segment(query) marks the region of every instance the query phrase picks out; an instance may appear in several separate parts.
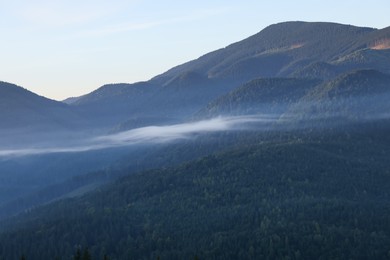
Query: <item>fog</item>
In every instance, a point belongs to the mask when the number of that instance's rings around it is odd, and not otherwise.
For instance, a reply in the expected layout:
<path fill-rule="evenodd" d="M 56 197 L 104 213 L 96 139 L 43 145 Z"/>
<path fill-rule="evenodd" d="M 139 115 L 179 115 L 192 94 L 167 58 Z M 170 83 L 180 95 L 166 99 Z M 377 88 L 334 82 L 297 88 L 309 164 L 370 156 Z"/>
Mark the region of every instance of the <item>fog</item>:
<path fill-rule="evenodd" d="M 270 128 L 272 124 L 280 120 L 277 116 L 271 115 L 257 115 L 255 116 L 216 117 L 212 119 L 186 123 L 162 126 L 151 126 L 138 128 L 114 134 L 95 137 L 92 137 L 83 141 L 76 145 L 68 146 L 57 146 L 33 147 L 14 149 L 8 149 L 0 150 L 0 157 L 14 157 L 32 155 L 55 153 L 67 153 L 82 152 L 110 148 L 136 145 L 165 143 L 180 140 L 193 138 L 201 134 L 225 131 L 239 131 L 251 129 L 263 130 Z"/>
<path fill-rule="evenodd" d="M 0 149 L 0 158 L 56 153 L 72 153 L 135 145 L 158 144 L 193 138 L 199 135 L 209 133 L 227 131 L 235 131 L 254 130 L 258 131 L 277 130 L 298 130 L 306 128 L 323 128 L 336 126 L 340 124 L 351 122 L 365 122 L 389 118 L 388 107 L 388 95 L 367 95 L 369 96 L 344 98 L 340 99 L 305 102 L 300 102 L 290 107 L 289 110 L 279 114 L 264 114 L 233 116 L 222 116 L 209 119 L 162 126 L 150 126 L 137 128 L 130 130 L 108 135 L 103 135 L 95 136 L 91 134 L 89 137 L 77 137 L 73 138 L 69 134 L 66 138 L 62 135 L 47 137 L 47 140 L 42 140 L 32 145 L 27 145 L 24 147 L 16 146 Z"/>

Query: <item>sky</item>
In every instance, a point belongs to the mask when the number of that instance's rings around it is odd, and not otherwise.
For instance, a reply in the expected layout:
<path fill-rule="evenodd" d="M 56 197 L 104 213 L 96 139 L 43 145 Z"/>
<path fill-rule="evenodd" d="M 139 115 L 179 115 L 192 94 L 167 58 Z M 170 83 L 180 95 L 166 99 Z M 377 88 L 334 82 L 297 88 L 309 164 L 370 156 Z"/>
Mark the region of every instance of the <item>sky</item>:
<path fill-rule="evenodd" d="M 271 24 L 287 21 L 324 21 L 378 28 L 390 27 L 390 0 L 357 1 L 353 0 L 275 0 L 271 1 L 249 0 L 206 0 L 189 1 L 167 0 L 162 1 L 142 0 L 85 0 L 81 1 L 71 0 L 0 0 L 0 80 L 16 84 L 45 97 L 57 100 L 86 94 L 107 83 L 130 83 L 147 80 L 175 66 L 197 58 L 202 55 L 253 35 Z"/>

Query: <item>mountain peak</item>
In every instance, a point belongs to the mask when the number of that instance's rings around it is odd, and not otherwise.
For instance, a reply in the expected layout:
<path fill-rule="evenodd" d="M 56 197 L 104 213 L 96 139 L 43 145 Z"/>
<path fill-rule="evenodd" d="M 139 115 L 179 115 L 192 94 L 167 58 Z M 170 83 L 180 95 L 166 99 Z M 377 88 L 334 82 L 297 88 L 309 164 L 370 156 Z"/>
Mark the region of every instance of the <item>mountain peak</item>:
<path fill-rule="evenodd" d="M 367 48 L 368 44 L 386 38 L 387 34 L 385 31 L 372 28 L 325 22 L 314 22 L 293 21 L 274 24 L 267 27 L 256 34 L 226 47 L 207 54 L 199 58 L 176 67 L 154 78 L 153 81 L 163 85 L 182 74 L 189 71 L 194 72 L 206 77 L 223 80 L 236 85 L 244 83 L 252 79 L 262 77 L 284 77 L 315 62 L 325 62 L 330 63 L 338 58 L 342 57 L 360 49 Z M 382 49 L 387 46 L 382 42 L 373 47 Z"/>
<path fill-rule="evenodd" d="M 4 97 L 4 95 L 12 93 L 15 93 L 20 92 L 18 93 L 27 92 L 31 92 L 21 87 L 14 84 L 2 81 L 0 81 L 0 97 Z"/>

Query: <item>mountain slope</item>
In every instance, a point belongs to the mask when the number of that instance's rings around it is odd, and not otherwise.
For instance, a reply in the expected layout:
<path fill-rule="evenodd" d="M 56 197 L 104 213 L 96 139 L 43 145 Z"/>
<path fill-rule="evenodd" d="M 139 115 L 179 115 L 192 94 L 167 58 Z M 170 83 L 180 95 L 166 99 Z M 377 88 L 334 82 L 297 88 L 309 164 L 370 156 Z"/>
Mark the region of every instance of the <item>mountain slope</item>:
<path fill-rule="evenodd" d="M 1 125 L 0 130 L 17 129 L 31 130 L 32 129 L 64 129 L 73 127 L 83 121 L 77 114 L 72 111 L 70 107 L 62 103 L 39 96 L 27 90 L 13 84 L 4 82 L 0 82 L 0 111 L 1 109 L 0 119 Z"/>
<path fill-rule="evenodd" d="M 114 85 L 105 86 L 94 92 L 81 98 L 72 104 L 82 111 L 87 111 L 85 115 L 92 118 L 97 114 L 102 116 L 95 120 L 109 122 L 114 129 L 127 129 L 150 124 L 163 124 L 184 120 L 210 102 L 244 83 L 257 78 L 287 77 L 331 80 L 341 74 L 358 69 L 373 69 L 390 74 L 390 26 L 382 30 L 330 23 L 286 22 L 269 26 L 255 35 L 221 49 L 205 55 L 193 61 L 177 66 L 145 83 Z M 209 115 L 216 115 L 220 112 L 226 113 L 227 109 L 218 112 L 216 107 L 216 112 Z M 209 113 L 204 108 L 202 113 Z"/>
<path fill-rule="evenodd" d="M 231 45 L 227 47 L 205 55 L 196 60 L 180 65 L 153 79 L 155 82 L 165 82 L 169 80 L 184 71 L 194 71 L 212 77 L 221 78 L 233 76 L 241 82 L 262 76 L 263 69 L 268 69 L 268 76 L 284 75 L 288 74 L 304 64 L 307 65 L 314 61 L 328 61 L 358 49 L 357 42 L 363 43 L 365 38 L 378 30 L 370 28 L 363 28 L 346 25 L 326 23 L 287 22 L 269 26 L 257 34 L 237 43 Z M 247 71 L 242 70 L 241 68 L 247 68 L 252 64 L 257 64 L 258 70 L 246 75 Z M 271 64 L 275 69 L 269 70 Z M 241 75 L 240 70 L 246 72 Z"/>
<path fill-rule="evenodd" d="M 296 104 L 292 106 L 288 114 L 304 120 L 307 120 L 319 118 L 337 121 L 336 118 L 354 120 L 374 120 L 388 118 L 390 109 L 388 100 L 390 96 L 390 75 L 373 70 L 358 70 L 343 74 L 335 79 L 322 84 L 318 86 L 311 91 Z"/>
<path fill-rule="evenodd" d="M 311 89 L 320 83 L 320 80 L 300 79 L 274 78 L 269 78 L 265 79 L 257 79 L 249 82 L 221 97 L 213 101 L 197 113 L 196 117 L 213 117 L 222 115 L 269 114 L 276 116 L 284 113 L 289 106 L 297 101 L 301 98 Z"/>
<path fill-rule="evenodd" d="M 337 67 L 339 71 L 345 72 L 350 70 L 363 69 L 374 69 L 386 73 L 390 73 L 390 67 L 388 66 L 390 63 L 390 49 L 385 49 L 381 50 L 377 49 L 366 48 L 364 49 L 358 50 L 347 55 L 341 57 L 333 61 L 332 64 Z"/>
<path fill-rule="evenodd" d="M 0 145 L 1 149 L 14 149 L 18 147 L 25 148 L 47 145 L 63 144 L 65 137 L 68 143 L 78 138 L 83 138 L 82 132 L 90 128 L 89 119 L 81 115 L 71 107 L 66 104 L 45 98 L 13 84 L 0 81 L 0 134 L 3 138 L 0 138 Z"/>
<path fill-rule="evenodd" d="M 160 124 L 184 120 L 218 97 L 245 83 L 258 78 L 286 77 L 319 78 L 328 80 L 351 69 L 374 69 L 384 72 L 388 72 L 390 68 L 388 50 L 383 49 L 388 38 L 390 39 L 390 29 L 386 28 L 381 30 L 331 23 L 286 22 L 272 25 L 246 39 L 205 55 L 197 59 L 175 67 L 147 82 L 130 84 L 107 85 L 74 101 L 71 105 L 88 117 L 94 119 L 98 127 L 104 120 L 106 129 L 126 129 L 151 124 Z M 164 119 L 154 121 L 155 117 Z"/>
<path fill-rule="evenodd" d="M 136 116 L 140 111 L 144 113 L 149 113 L 152 108 L 148 104 L 151 97 L 156 91 L 156 87 L 154 85 L 147 82 L 140 82 L 133 84 L 111 84 L 105 85 L 92 92 L 91 93 L 80 97 L 70 104 L 78 112 L 91 120 L 95 126 L 109 128 L 129 118 Z"/>
<path fill-rule="evenodd" d="M 259 142 L 205 158 L 173 168 L 150 171 L 129 176 L 105 188 L 78 199 L 65 200 L 39 209 L 19 218 L 18 227 L 12 231 L 0 233 L 0 255 L 7 259 L 17 259 L 22 251 L 30 259 L 61 257 L 68 258 L 76 251 L 74 245 L 88 247 L 95 258 L 102 258 L 105 253 L 114 259 L 125 259 L 129 257 L 137 259 L 191 259 L 197 256 L 202 259 L 297 258 L 304 256 L 311 259 L 323 258 L 382 259 L 390 249 L 390 234 L 387 203 L 390 179 L 388 162 L 389 142 L 388 130 L 375 128 L 374 132 L 356 133 L 345 135 L 332 135 L 313 141 L 302 139 L 293 141 L 266 144 Z M 375 164 L 369 159 L 376 157 Z"/>
<path fill-rule="evenodd" d="M 147 125 L 172 123 L 181 121 L 198 110 L 212 100 L 230 89 L 225 85 L 196 73 L 190 72 L 184 72 L 163 85 L 159 85 L 149 82 L 141 82 L 133 84 L 118 84 L 106 85 L 87 95 L 81 97 L 70 104 L 74 109 L 92 120 L 96 126 L 103 127 L 110 129 L 119 129 L 124 130 Z"/>
<path fill-rule="evenodd" d="M 57 153 L 28 158 L 0 160 L 2 166 L 0 210 L 3 217 L 28 209 L 28 213 L 0 224 L 0 259 L 18 259 L 23 251 L 28 259 L 70 258 L 78 246 L 88 247 L 97 259 L 108 253 L 114 259 L 190 259 L 198 257 L 202 259 L 380 259 L 390 255 L 389 187 L 390 176 L 388 155 L 390 151 L 389 119 L 390 75 L 383 73 L 389 70 L 389 28 L 380 30 L 328 23 L 289 22 L 270 26 L 254 36 L 175 68 L 147 82 L 106 85 L 87 95 L 69 100 L 70 106 L 48 100 L 10 84 L 1 83 L 0 102 L 3 122 L 10 126 L 10 136 L 19 128 L 28 132 L 37 128 L 46 138 L 46 129 L 71 128 L 78 123 L 74 110 L 93 123 L 92 131 L 121 131 L 137 127 L 189 120 L 194 113 L 204 107 L 195 117 L 212 117 L 220 115 L 282 114 L 298 127 L 285 129 L 284 123 L 274 128 L 228 131 L 187 140 L 184 134 L 178 145 L 156 146 L 153 142 L 144 149 L 135 146 L 64 155 Z M 174 167 L 165 168 L 228 147 L 229 150 Z M 124 175 L 128 176 L 105 187 L 99 185 Z M 36 209 L 30 209 L 36 205 L 71 197 Z M 159 130 L 152 127 L 135 132 L 142 138 L 143 132 Z M 314 129 L 299 131 L 308 121 Z M 316 126 L 332 126 L 318 132 Z M 72 136 L 65 136 L 66 145 L 73 140 Z M 20 176 L 15 175 L 12 169 L 20 169 Z M 353 127 L 338 127 L 349 122 Z M 164 167 L 149 171 L 142 171 L 153 167 Z M 97 187 L 91 194 L 81 195 Z"/>

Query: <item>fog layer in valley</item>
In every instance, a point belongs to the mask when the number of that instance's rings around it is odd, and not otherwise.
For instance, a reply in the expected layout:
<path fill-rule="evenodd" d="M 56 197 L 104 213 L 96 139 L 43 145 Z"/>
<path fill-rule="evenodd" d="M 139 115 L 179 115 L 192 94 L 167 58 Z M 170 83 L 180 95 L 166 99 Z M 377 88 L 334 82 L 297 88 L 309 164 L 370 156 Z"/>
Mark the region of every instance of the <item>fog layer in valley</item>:
<path fill-rule="evenodd" d="M 6 149 L 0 150 L 0 157 L 9 157 L 35 155 L 54 153 L 63 153 L 82 152 L 117 147 L 136 145 L 171 142 L 176 140 L 192 138 L 197 135 L 202 134 L 223 131 L 230 131 L 245 130 L 253 128 L 260 129 L 265 129 L 271 127 L 273 123 L 277 122 L 279 118 L 272 115 L 255 115 L 251 116 L 219 117 L 212 119 L 186 123 L 162 126 L 151 126 L 138 128 L 118 133 L 89 138 L 82 141 L 76 145 L 67 146 L 65 139 L 62 146 L 51 146 L 35 148 L 34 147 L 15 149 Z M 36 146 L 40 146 L 38 143 Z"/>

